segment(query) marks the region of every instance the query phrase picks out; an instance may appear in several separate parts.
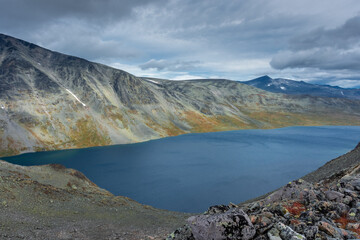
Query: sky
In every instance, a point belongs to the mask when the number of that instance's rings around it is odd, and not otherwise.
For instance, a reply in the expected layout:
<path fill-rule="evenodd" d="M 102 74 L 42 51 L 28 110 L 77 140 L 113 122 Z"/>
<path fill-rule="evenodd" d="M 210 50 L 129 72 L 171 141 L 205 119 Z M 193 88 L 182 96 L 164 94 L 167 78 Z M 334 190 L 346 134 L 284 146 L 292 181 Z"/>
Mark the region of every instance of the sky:
<path fill-rule="evenodd" d="M 7 34 L 39 45 L 52 50 L 80 57 L 127 71 L 138 76 L 172 79 L 176 80 L 206 78 L 223 78 L 242 81 L 266 75 L 276 78 L 286 78 L 316 83 L 335 85 L 346 87 L 360 87 L 360 0 L 328 0 L 324 1 L 302 0 L 132 0 L 0 0 L 0 33 Z"/>

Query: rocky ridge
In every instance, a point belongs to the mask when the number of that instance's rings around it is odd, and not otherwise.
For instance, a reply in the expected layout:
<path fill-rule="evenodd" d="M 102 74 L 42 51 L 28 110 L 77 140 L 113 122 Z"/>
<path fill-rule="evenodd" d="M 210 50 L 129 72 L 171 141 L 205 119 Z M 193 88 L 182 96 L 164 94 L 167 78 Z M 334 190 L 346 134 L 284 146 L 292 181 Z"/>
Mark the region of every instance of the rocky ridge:
<path fill-rule="evenodd" d="M 237 82 L 219 79 L 214 80 L 173 81 L 160 79 L 140 78 L 123 71 L 75 57 L 51 51 L 30 43 L 8 36 L 0 34 L 0 156 L 16 155 L 22 152 L 77 148 L 137 142 L 187 133 L 233 130 L 238 129 L 272 128 L 301 125 L 360 125 L 360 100 L 287 95 L 269 92 Z"/>
<path fill-rule="evenodd" d="M 197 240 L 254 239 L 258 240 L 267 239 L 273 240 L 328 239 L 360 239 L 360 143 L 354 150 L 332 161 L 305 177 L 310 182 L 300 179 L 289 183 L 285 186 L 262 199 L 239 205 L 232 204 L 210 207 L 208 211 L 201 215 L 193 216 L 187 219 L 187 225 L 174 231 L 167 239 L 180 240 Z M 329 175 L 323 175 L 325 170 Z M 341 164 L 346 161 L 345 165 Z"/>

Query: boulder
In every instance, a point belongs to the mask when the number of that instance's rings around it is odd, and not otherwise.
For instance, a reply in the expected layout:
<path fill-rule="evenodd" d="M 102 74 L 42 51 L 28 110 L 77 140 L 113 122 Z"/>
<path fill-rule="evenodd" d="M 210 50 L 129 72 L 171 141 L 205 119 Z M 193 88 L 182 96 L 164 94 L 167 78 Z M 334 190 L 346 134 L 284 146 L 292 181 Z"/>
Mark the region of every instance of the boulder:
<path fill-rule="evenodd" d="M 286 240 L 305 240 L 306 238 L 306 237 L 298 233 L 293 230 L 288 226 L 284 225 L 284 224 L 279 222 L 275 225 L 276 229 L 278 229 L 279 230 L 281 239 Z"/>
<path fill-rule="evenodd" d="M 340 201 L 344 196 L 345 195 L 341 193 L 336 191 L 326 191 L 325 194 L 326 198 L 331 201 Z"/>
<path fill-rule="evenodd" d="M 256 231 L 248 216 L 242 209 L 238 208 L 233 208 L 223 213 L 219 213 L 208 215 L 203 215 L 193 216 L 187 219 L 187 221 L 191 229 L 192 234 L 196 240 L 206 240 L 210 239 L 215 240 L 222 240 L 243 239 L 245 240 L 254 238 Z"/>

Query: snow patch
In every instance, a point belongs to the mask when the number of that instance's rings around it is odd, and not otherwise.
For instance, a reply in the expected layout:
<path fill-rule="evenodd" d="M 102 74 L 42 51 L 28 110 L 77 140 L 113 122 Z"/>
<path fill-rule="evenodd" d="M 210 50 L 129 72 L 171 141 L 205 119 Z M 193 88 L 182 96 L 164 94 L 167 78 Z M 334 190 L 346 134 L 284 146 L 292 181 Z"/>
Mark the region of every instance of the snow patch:
<path fill-rule="evenodd" d="M 42 106 L 43 109 L 46 114 L 49 118 L 50 120 L 51 118 L 51 116 L 48 111 L 47 111 L 45 106 Z"/>
<path fill-rule="evenodd" d="M 38 62 L 37 64 L 40 66 L 42 66 L 41 63 Z"/>
<path fill-rule="evenodd" d="M 272 85 L 272 83 L 270 83 L 266 85 L 268 86 L 268 87 Z"/>
<path fill-rule="evenodd" d="M 344 96 L 343 90 L 342 92 L 341 90 L 341 94 Z"/>
<path fill-rule="evenodd" d="M 81 101 L 77 96 L 68 89 L 66 89 L 75 99 L 85 107 L 86 107 L 86 104 Z"/>
<path fill-rule="evenodd" d="M 287 89 L 283 86 L 281 86 L 279 87 L 283 90 L 285 90 Z"/>
<path fill-rule="evenodd" d="M 5 106 L 3 105 L 1 105 L 1 109 L 5 109 Z"/>
<path fill-rule="evenodd" d="M 145 80 L 153 83 L 158 84 L 159 84 L 159 82 L 149 79 L 147 79 Z"/>

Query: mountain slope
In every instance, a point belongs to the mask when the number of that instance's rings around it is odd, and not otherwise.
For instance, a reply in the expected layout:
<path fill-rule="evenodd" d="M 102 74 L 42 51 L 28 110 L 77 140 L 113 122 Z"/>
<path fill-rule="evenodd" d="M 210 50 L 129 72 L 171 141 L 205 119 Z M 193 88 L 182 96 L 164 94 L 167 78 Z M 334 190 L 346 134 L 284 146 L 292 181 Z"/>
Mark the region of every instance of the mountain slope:
<path fill-rule="evenodd" d="M 360 89 L 350 89 L 342 88 L 335 86 L 324 85 L 312 84 L 301 81 L 297 81 L 279 78 L 275 79 L 271 78 L 268 76 L 264 76 L 248 81 L 242 82 L 242 83 L 262 89 L 268 91 L 276 93 L 280 93 L 300 95 L 307 95 L 323 97 L 346 98 L 351 99 L 355 99 L 360 100 Z"/>
<path fill-rule="evenodd" d="M 193 132 L 202 132 L 252 128 L 270 128 L 297 125 L 358 125 L 360 121 L 360 101 L 345 99 L 293 96 L 267 92 L 238 82 L 225 80 L 209 80 L 175 81 L 156 79 L 138 78 L 126 72 L 78 58 L 50 51 L 32 44 L 4 35 L 0 35 L 0 156 L 17 154 L 21 152 L 86 147 L 135 142 Z"/>

